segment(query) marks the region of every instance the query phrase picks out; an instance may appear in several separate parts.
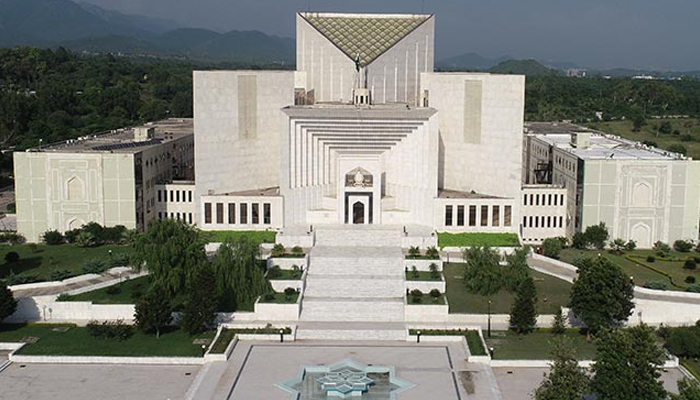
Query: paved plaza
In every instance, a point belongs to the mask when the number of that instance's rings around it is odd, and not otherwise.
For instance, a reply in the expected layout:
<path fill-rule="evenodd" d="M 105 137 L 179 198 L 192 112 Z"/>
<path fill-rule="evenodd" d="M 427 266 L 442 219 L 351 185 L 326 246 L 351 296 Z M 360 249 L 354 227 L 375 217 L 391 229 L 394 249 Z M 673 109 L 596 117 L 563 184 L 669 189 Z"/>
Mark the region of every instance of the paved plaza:
<path fill-rule="evenodd" d="M 504 400 L 532 400 L 531 395 L 541 382 L 548 369 L 544 368 L 492 368 L 502 392 Z M 679 369 L 673 368 L 664 371 L 662 377 L 665 389 L 677 394 L 677 381 L 684 377 Z"/>
<path fill-rule="evenodd" d="M 140 365 L 68 365 L 46 364 L 25 364 L 13 363 L 0 374 L 0 400 L 169 400 L 182 400 L 201 366 L 162 366 Z"/>

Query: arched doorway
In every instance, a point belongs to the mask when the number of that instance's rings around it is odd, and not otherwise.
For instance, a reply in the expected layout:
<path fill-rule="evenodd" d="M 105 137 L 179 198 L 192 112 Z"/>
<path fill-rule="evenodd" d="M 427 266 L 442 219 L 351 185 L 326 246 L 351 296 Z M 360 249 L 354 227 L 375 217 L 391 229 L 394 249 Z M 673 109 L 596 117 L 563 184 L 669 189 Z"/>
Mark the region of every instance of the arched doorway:
<path fill-rule="evenodd" d="M 355 224 L 365 224 L 365 206 L 363 202 L 358 201 L 353 204 L 352 209 L 353 214 L 352 223 Z"/>

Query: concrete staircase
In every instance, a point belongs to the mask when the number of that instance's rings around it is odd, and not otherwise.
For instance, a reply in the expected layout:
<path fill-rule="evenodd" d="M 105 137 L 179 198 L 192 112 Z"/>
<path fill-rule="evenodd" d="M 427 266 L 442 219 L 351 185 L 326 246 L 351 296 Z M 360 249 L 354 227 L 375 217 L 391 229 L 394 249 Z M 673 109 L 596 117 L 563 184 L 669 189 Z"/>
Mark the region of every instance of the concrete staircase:
<path fill-rule="evenodd" d="M 404 309 L 405 284 L 400 230 L 365 226 L 352 227 L 320 228 L 316 230 L 316 244 L 311 251 L 301 316 L 297 336 L 297 340 L 405 340 Z"/>

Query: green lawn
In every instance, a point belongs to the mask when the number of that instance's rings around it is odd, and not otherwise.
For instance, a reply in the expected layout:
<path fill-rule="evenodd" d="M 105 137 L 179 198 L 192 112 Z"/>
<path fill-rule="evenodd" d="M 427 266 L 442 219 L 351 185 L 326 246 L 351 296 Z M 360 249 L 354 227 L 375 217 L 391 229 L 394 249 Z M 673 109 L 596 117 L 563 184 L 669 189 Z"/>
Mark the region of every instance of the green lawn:
<path fill-rule="evenodd" d="M 517 247 L 521 245 L 516 234 L 502 233 L 452 233 L 438 232 L 438 245 L 440 248 L 451 247 L 467 247 L 482 246 L 486 245 L 492 247 Z"/>
<path fill-rule="evenodd" d="M 108 263 L 109 259 L 109 251 L 112 250 L 112 256 L 119 254 L 130 254 L 134 251 L 130 246 L 106 245 L 88 248 L 84 248 L 69 244 L 51 246 L 47 245 L 37 245 L 35 253 L 28 244 L 10 246 L 6 245 L 0 245 L 0 278 L 4 278 L 12 272 L 18 275 L 35 275 L 41 280 L 50 280 L 51 270 L 68 270 L 74 276 L 82 274 L 82 266 L 86 260 L 98 258 Z M 5 255 L 12 250 L 20 254 L 20 260 L 14 263 L 5 262 Z"/>
<path fill-rule="evenodd" d="M 272 278 L 268 278 L 271 280 L 300 280 L 303 274 L 301 270 L 281 270 L 280 268 L 279 272 L 279 276 Z"/>
<path fill-rule="evenodd" d="M 700 380 L 700 360 L 696 359 L 682 359 L 681 362 L 684 367 L 695 376 L 696 379 Z"/>
<path fill-rule="evenodd" d="M 39 324 L 20 325 L 0 324 L 0 342 L 17 342 L 28 337 L 39 338 L 36 343 L 25 345 L 17 354 L 29 355 L 99 356 L 131 356 L 135 357 L 156 356 L 181 357 L 198 357 L 202 356 L 201 344 L 196 345 L 192 343 L 197 338 L 213 339 L 215 332 L 209 332 L 192 337 L 180 330 L 174 330 L 164 333 L 158 338 L 153 335 L 147 335 L 136 330 L 130 338 L 124 341 L 94 338 L 88 334 L 86 328 L 73 325 L 61 325 Z M 54 328 L 68 327 L 67 331 L 63 332 L 54 330 Z"/>
<path fill-rule="evenodd" d="M 546 360 L 551 358 L 552 340 L 555 336 L 551 333 L 549 329 L 539 329 L 532 333 L 527 335 L 519 335 L 513 331 L 502 331 L 492 332 L 492 338 L 485 337 L 488 346 L 494 348 L 494 359 L 499 360 L 505 359 Z M 577 358 L 581 360 L 589 360 L 593 358 L 595 354 L 595 344 L 586 342 L 586 336 L 575 329 L 570 329 L 564 334 L 571 339 L 573 344 L 577 351 Z M 486 330 L 484 334 L 486 337 Z"/>
<path fill-rule="evenodd" d="M 211 242 L 224 242 L 227 238 L 231 240 L 236 240 L 244 236 L 260 243 L 275 243 L 276 231 L 204 231 L 205 237 Z"/>
<path fill-rule="evenodd" d="M 696 119 L 648 119 L 646 125 L 642 127 L 641 132 L 632 132 L 632 121 L 620 121 L 600 122 L 589 124 L 589 126 L 599 129 L 607 133 L 618 135 L 633 140 L 641 142 L 646 141 L 656 142 L 659 148 L 666 148 L 672 144 L 679 144 L 685 146 L 688 151 L 687 155 L 700 160 L 700 122 Z M 672 130 L 677 130 L 681 133 L 679 135 L 658 133 L 656 128 L 666 121 L 672 125 Z M 688 133 L 693 141 L 683 141 L 682 136 Z"/>
<path fill-rule="evenodd" d="M 488 310 L 488 297 L 468 293 L 464 287 L 463 280 L 463 272 L 464 264 L 458 263 L 445 263 L 444 270 L 446 285 L 446 290 L 451 313 L 487 314 Z M 534 280 L 538 293 L 537 311 L 541 314 L 554 314 L 560 307 L 568 305 L 571 284 L 557 278 L 531 270 L 530 273 Z M 509 314 L 515 296 L 503 290 L 491 297 L 491 314 Z"/>
<path fill-rule="evenodd" d="M 566 249 L 562 251 L 560 256 L 561 260 L 572 264 L 578 259 L 584 257 L 595 257 L 599 254 L 603 257 L 607 258 L 621 267 L 629 276 L 633 277 L 635 284 L 643 287 L 645 283 L 653 281 L 662 281 L 668 283 L 668 290 L 676 290 L 683 291 L 688 286 L 684 281 L 687 276 L 695 276 L 697 282 L 700 282 L 700 268 L 695 270 L 686 270 L 682 268 L 684 261 L 668 261 L 662 260 L 657 256 L 653 250 L 638 250 L 626 252 L 622 255 L 615 254 L 608 251 Z M 686 260 L 689 257 L 700 256 L 695 252 L 683 253 L 675 251 L 671 251 L 670 258 Z M 646 256 L 652 255 L 656 257 L 656 261 L 652 263 L 646 261 Z M 665 272 L 673 278 L 673 282 L 679 286 L 674 286 L 668 277 L 654 269 Z M 631 257 L 634 260 L 630 260 L 627 256 Z"/>
<path fill-rule="evenodd" d="M 427 293 L 425 293 L 420 297 L 418 298 L 412 295 L 407 295 L 407 303 L 413 305 L 445 305 L 445 300 L 444 293 L 437 297 L 434 297 Z M 420 299 L 417 302 L 416 299 Z"/>
<path fill-rule="evenodd" d="M 441 275 L 439 272 L 436 277 L 435 275 L 428 271 L 406 271 L 405 274 L 406 280 L 411 281 L 441 281 Z"/>
<path fill-rule="evenodd" d="M 479 336 L 478 331 L 472 330 L 463 330 L 459 329 L 457 330 L 421 329 L 421 335 L 430 336 L 465 336 L 471 354 L 475 356 L 481 356 L 486 355 L 486 352 Z M 409 329 L 409 335 L 417 335 L 418 329 Z"/>
<path fill-rule="evenodd" d="M 298 301 L 299 293 L 296 293 L 290 296 L 283 293 L 278 293 L 276 292 L 271 294 L 261 296 L 260 303 L 288 304 L 294 304 Z"/>
<path fill-rule="evenodd" d="M 60 301 L 90 301 L 94 304 L 134 304 L 143 294 L 147 292 L 150 285 L 150 280 L 149 275 L 132 279 L 126 279 L 119 284 L 104 288 L 71 296 L 67 295 L 60 296 Z"/>

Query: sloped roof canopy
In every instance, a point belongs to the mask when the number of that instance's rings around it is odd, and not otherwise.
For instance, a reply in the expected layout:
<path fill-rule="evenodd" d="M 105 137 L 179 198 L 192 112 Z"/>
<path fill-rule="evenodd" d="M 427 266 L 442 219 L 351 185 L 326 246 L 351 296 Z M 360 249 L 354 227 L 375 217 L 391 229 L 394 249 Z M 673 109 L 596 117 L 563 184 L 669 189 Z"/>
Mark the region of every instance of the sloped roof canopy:
<path fill-rule="evenodd" d="M 368 65 L 432 17 L 432 15 L 390 14 L 344 14 L 322 13 L 299 13 L 303 18 L 351 59 L 355 60 L 358 54 L 360 55 L 359 64 L 363 67 Z"/>

